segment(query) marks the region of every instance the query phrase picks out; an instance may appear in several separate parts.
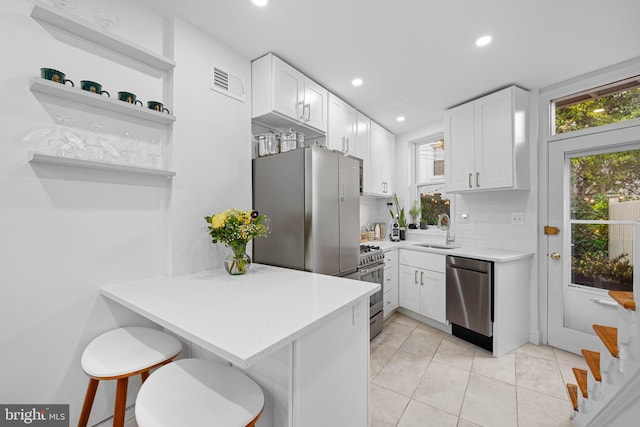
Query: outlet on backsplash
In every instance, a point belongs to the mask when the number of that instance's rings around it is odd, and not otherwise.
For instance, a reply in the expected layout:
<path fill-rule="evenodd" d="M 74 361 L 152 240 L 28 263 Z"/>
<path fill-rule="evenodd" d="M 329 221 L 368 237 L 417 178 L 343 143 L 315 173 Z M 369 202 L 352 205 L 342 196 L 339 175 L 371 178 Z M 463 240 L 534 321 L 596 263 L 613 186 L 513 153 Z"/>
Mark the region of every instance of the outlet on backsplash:
<path fill-rule="evenodd" d="M 511 213 L 511 224 L 518 225 L 524 224 L 524 213 L 522 212 L 513 212 L 515 213 Z"/>

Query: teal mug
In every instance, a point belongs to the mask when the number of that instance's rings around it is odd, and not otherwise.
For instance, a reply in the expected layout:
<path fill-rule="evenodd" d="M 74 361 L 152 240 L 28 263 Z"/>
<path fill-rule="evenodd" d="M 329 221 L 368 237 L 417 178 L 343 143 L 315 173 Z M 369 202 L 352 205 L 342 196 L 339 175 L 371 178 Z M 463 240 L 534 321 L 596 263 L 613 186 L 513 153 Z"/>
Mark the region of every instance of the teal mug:
<path fill-rule="evenodd" d="M 102 85 L 98 83 L 91 81 L 86 80 L 82 80 L 81 82 L 81 86 L 82 90 L 88 91 L 99 95 L 106 94 L 109 98 L 110 96 L 109 92 L 102 90 Z"/>
<path fill-rule="evenodd" d="M 128 92 L 118 92 L 118 99 L 125 102 L 142 106 L 143 106 L 143 104 L 140 100 L 136 100 L 136 95 L 132 93 Z"/>
<path fill-rule="evenodd" d="M 68 79 L 66 79 L 66 75 L 62 72 L 54 69 L 48 68 L 40 68 L 42 78 L 58 83 L 65 84 L 68 82 L 75 88 L 74 82 Z"/>
<path fill-rule="evenodd" d="M 162 103 L 155 101 L 148 101 L 147 104 L 148 108 L 159 112 L 165 112 L 170 115 L 170 111 L 166 108 L 164 107 Z"/>

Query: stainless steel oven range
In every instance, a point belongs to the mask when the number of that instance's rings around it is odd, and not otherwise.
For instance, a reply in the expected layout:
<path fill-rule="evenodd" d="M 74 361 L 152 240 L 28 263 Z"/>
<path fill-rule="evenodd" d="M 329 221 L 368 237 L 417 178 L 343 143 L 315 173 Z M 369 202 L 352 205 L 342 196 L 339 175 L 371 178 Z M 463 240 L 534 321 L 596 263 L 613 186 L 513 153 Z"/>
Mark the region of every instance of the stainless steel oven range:
<path fill-rule="evenodd" d="M 370 296 L 370 339 L 372 339 L 382 331 L 383 325 L 383 296 L 384 292 L 383 288 L 384 284 L 384 254 L 379 246 L 360 245 L 360 260 L 358 272 L 360 280 L 379 284 L 382 289 Z"/>

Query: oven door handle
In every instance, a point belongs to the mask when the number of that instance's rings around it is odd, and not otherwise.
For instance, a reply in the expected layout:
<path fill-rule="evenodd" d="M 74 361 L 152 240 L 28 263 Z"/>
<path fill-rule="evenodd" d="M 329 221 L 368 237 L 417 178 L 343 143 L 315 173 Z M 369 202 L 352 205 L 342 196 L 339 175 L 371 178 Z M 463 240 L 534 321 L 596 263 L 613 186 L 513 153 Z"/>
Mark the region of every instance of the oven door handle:
<path fill-rule="evenodd" d="M 381 263 L 381 264 L 371 267 L 358 269 L 361 275 L 365 275 L 375 271 L 382 270 L 384 269 L 384 263 Z"/>

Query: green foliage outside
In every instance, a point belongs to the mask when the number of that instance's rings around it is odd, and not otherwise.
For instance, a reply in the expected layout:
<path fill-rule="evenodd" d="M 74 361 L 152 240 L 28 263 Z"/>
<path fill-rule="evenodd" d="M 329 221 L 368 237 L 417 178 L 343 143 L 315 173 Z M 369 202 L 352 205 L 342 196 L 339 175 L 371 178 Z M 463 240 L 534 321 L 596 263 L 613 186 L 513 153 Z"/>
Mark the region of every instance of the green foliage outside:
<path fill-rule="evenodd" d="M 558 134 L 632 119 L 640 117 L 640 88 L 637 87 L 609 95 L 556 109 L 556 133 Z M 599 112 L 600 109 L 605 111 Z"/>
<path fill-rule="evenodd" d="M 571 158 L 571 184 L 572 188 L 571 207 L 571 218 L 583 220 L 609 220 L 609 195 L 616 195 L 625 200 L 640 199 L 640 150 L 625 151 Z M 574 224 L 572 228 L 573 241 L 572 256 L 573 273 L 587 278 L 598 279 L 606 276 L 622 284 L 625 289 L 632 287 L 633 268 L 628 258 L 628 253 L 609 258 L 609 226 L 600 224 Z M 628 120 L 640 117 L 640 87 L 557 109 L 556 114 L 556 132 L 561 133 Z M 594 112 L 598 109 L 605 109 L 601 112 Z"/>
<path fill-rule="evenodd" d="M 420 194 L 421 204 L 421 222 L 431 224 L 437 224 L 438 219 L 438 215 L 445 213 L 450 216 L 450 200 L 441 197 L 440 193 L 435 193 L 434 195 L 424 194 Z"/>

